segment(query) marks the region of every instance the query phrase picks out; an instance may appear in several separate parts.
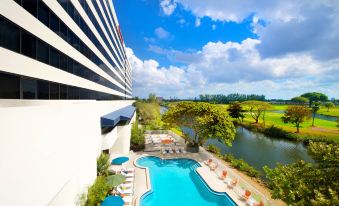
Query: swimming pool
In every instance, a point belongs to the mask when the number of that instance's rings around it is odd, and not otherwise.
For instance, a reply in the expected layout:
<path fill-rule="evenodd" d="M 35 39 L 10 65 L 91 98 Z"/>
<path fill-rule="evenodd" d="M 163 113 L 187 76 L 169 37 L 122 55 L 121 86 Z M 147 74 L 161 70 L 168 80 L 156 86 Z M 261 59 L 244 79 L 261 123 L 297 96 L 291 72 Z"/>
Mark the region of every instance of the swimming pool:
<path fill-rule="evenodd" d="M 150 173 L 151 187 L 151 191 L 143 195 L 140 201 L 142 206 L 196 206 L 235 206 L 236 204 L 230 199 L 226 193 L 217 193 L 211 190 L 195 170 L 200 164 L 194 160 L 190 159 L 176 159 L 164 160 L 153 156 L 148 157 L 144 157 L 137 160 L 137 165 L 144 167 L 148 167 Z"/>

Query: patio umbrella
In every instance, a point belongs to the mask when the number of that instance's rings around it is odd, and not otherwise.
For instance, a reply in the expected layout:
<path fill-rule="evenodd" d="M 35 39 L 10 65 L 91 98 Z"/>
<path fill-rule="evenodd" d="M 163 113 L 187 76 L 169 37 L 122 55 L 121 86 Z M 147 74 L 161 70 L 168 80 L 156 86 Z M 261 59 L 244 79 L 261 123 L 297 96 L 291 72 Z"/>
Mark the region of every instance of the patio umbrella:
<path fill-rule="evenodd" d="M 122 206 L 124 205 L 124 201 L 121 196 L 107 196 L 103 202 L 102 201 L 101 206 Z"/>
<path fill-rule="evenodd" d="M 106 178 L 107 183 L 111 188 L 116 187 L 124 182 L 126 178 L 124 178 L 126 177 L 120 174 L 115 174 L 117 175 L 111 175 L 107 177 Z"/>
<path fill-rule="evenodd" d="M 120 157 L 113 159 L 111 163 L 113 165 L 121 165 L 129 160 L 129 158 L 127 157 Z"/>

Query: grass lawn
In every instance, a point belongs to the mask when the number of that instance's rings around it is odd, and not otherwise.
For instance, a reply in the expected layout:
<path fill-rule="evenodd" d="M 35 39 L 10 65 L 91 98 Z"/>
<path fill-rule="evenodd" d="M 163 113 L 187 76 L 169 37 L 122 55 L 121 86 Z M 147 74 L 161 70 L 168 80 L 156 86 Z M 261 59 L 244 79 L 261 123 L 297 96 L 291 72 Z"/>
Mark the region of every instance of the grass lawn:
<path fill-rule="evenodd" d="M 312 121 L 312 119 L 308 120 L 300 125 L 300 132 L 299 134 L 302 136 L 313 137 L 322 137 L 330 139 L 339 142 L 339 132 L 335 122 L 315 118 L 315 127 L 311 127 Z M 267 112 L 265 117 L 266 121 L 266 127 L 268 127 L 272 125 L 279 127 L 287 131 L 292 132 L 296 132 L 296 127 L 292 124 L 290 123 L 286 124 L 282 122 L 281 118 L 284 114 L 280 114 L 271 112 Z M 255 121 L 254 120 L 250 115 L 246 115 L 246 117 L 243 121 L 251 123 Z M 259 122 L 262 123 L 262 119 L 260 119 Z"/>

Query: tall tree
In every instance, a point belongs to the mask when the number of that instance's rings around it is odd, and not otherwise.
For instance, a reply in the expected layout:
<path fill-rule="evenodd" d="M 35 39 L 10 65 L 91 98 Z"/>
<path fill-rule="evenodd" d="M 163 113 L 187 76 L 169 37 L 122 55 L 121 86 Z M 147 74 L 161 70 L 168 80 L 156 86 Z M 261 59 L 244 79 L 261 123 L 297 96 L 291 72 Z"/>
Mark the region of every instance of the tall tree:
<path fill-rule="evenodd" d="M 260 101 L 246 101 L 242 103 L 249 111 L 251 116 L 255 121 L 255 123 L 258 123 L 260 116 L 261 116 L 264 115 L 265 115 L 265 111 L 269 109 L 272 106 L 269 103 Z M 266 118 L 263 116 L 263 120 L 264 119 Z"/>
<path fill-rule="evenodd" d="M 310 93 L 305 93 L 300 96 L 303 97 L 310 99 L 309 100 L 309 106 L 311 107 L 314 101 L 315 102 L 319 101 L 323 102 L 328 101 L 328 96 L 325 95 L 325 94 L 317 92 L 308 92 Z"/>
<path fill-rule="evenodd" d="M 335 107 L 334 103 L 331 102 L 327 102 L 323 105 L 327 108 L 327 112 L 329 112 L 329 109 Z"/>
<path fill-rule="evenodd" d="M 307 107 L 303 106 L 289 106 L 285 111 L 284 115 L 285 116 L 281 117 L 284 123 L 288 123 L 289 122 L 293 124 L 297 127 L 297 133 L 299 133 L 299 128 L 301 123 L 310 118 L 310 111 Z"/>
<path fill-rule="evenodd" d="M 156 103 L 157 102 L 157 98 L 155 93 L 150 93 L 148 98 L 148 102 L 152 103 Z"/>
<path fill-rule="evenodd" d="M 319 102 L 315 102 L 311 105 L 313 117 L 312 118 L 312 126 L 314 126 L 314 122 L 315 116 L 318 111 L 320 108 L 321 103 Z"/>
<path fill-rule="evenodd" d="M 197 146 L 203 144 L 207 139 L 211 138 L 215 138 L 224 143 L 230 146 L 235 136 L 235 128 L 227 113 L 219 107 L 215 105 L 207 103 L 197 102 L 180 102 L 163 115 L 163 121 L 171 126 L 180 126 L 187 127 L 193 130 L 195 136 L 191 139 L 188 139 L 191 143 Z"/>
<path fill-rule="evenodd" d="M 305 97 L 297 96 L 299 97 L 295 97 L 291 99 L 292 104 L 293 103 L 300 104 L 305 104 L 309 102 L 309 99 Z"/>
<path fill-rule="evenodd" d="M 241 121 L 243 121 L 244 115 L 243 113 L 244 111 L 240 103 L 236 101 L 237 102 L 230 103 L 229 108 L 226 110 L 230 113 L 229 114 L 232 118 L 241 119 Z"/>
<path fill-rule="evenodd" d="M 275 169 L 271 169 L 266 166 L 264 168 L 266 175 L 269 180 L 268 184 L 272 189 L 272 197 L 282 199 L 289 205 L 305 205 L 303 206 L 312 205 L 317 206 L 322 205 L 326 206 L 339 205 L 339 196 L 338 198 L 339 190 L 339 144 L 313 143 L 311 142 L 308 148 L 309 155 L 314 159 L 315 163 L 305 163 L 303 160 L 289 165 L 283 165 L 279 164 Z"/>

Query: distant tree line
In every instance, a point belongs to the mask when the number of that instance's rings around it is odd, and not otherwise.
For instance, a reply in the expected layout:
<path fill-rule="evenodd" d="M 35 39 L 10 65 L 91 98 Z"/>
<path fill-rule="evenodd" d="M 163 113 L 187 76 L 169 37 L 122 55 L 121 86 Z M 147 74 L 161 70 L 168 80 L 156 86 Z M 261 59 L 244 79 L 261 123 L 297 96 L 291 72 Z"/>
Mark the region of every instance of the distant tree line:
<path fill-rule="evenodd" d="M 231 94 L 226 95 L 222 94 L 203 94 L 199 95 L 199 98 L 196 98 L 195 101 L 207 102 L 221 104 L 233 102 L 237 101 L 240 102 L 252 100 L 265 101 L 265 97 L 264 95 L 250 94 L 245 94 L 233 93 Z"/>

